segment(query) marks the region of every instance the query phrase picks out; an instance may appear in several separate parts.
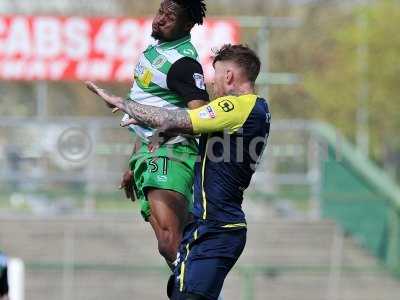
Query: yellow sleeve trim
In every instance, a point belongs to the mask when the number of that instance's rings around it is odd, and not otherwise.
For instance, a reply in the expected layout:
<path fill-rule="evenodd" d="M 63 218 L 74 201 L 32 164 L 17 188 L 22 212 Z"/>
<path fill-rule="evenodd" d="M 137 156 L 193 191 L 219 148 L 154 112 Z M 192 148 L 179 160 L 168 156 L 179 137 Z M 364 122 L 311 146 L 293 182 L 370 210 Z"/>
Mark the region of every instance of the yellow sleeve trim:
<path fill-rule="evenodd" d="M 243 126 L 255 105 L 257 96 L 252 94 L 247 95 L 238 96 L 226 96 L 215 99 L 207 105 L 193 110 L 188 110 L 193 127 L 194 134 L 204 133 L 217 132 L 227 129 L 229 134 L 233 133 Z"/>

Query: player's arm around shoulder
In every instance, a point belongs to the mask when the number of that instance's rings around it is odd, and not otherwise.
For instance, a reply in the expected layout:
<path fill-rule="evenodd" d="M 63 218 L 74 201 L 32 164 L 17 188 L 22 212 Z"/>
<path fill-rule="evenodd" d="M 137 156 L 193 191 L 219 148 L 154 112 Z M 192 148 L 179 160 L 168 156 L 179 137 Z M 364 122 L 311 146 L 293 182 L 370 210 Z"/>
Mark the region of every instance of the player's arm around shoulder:
<path fill-rule="evenodd" d="M 246 120 L 254 104 L 252 106 L 253 99 L 234 96 L 223 96 L 212 101 L 207 105 L 193 110 L 189 110 L 188 112 L 192 125 L 194 134 L 216 132 L 226 130 L 230 133 L 234 132 L 242 126 Z"/>
<path fill-rule="evenodd" d="M 226 96 L 224 97 L 218 98 L 207 104 L 195 109 L 188 109 L 166 110 L 160 111 L 160 124 L 162 124 L 151 138 L 151 144 L 156 148 L 162 143 L 162 139 L 160 139 L 160 134 L 169 133 L 197 134 L 223 131 L 224 129 L 228 129 L 229 132 L 233 132 L 242 126 L 243 122 L 243 113 L 241 108 L 243 105 L 237 96 Z"/>
<path fill-rule="evenodd" d="M 232 96 L 225 96 L 214 100 L 206 105 L 193 109 L 183 109 L 168 111 L 166 111 L 167 115 L 163 118 L 161 126 L 158 131 L 163 133 L 168 132 L 191 134 L 196 134 L 222 131 L 226 128 L 229 132 L 233 132 L 243 124 L 243 112 L 241 108 L 243 106 L 238 97 Z"/>

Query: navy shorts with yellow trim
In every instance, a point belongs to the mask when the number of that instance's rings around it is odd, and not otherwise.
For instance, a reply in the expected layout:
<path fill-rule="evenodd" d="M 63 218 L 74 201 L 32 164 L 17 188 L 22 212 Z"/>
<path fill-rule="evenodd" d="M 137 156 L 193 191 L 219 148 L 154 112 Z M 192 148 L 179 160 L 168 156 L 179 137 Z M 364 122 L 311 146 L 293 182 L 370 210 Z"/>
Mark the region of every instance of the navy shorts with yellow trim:
<path fill-rule="evenodd" d="M 178 258 L 178 262 L 173 275 L 169 284 L 169 294 L 173 300 L 184 299 L 184 295 L 188 293 L 201 295 L 207 299 L 212 300 L 217 299 L 221 291 L 225 278 L 236 262 L 241 254 L 245 246 L 247 229 L 242 226 L 225 226 L 218 224 L 212 224 L 207 221 L 197 221 L 186 226 L 179 250 Z"/>

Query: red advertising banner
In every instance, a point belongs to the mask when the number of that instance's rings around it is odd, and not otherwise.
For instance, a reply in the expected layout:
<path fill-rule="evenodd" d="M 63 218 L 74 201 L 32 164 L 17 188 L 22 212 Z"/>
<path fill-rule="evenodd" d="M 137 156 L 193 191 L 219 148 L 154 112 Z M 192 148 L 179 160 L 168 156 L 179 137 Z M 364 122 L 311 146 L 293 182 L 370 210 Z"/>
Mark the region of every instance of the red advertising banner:
<path fill-rule="evenodd" d="M 39 16 L 0 16 L 0 79 L 7 80 L 88 80 L 111 81 L 128 81 L 132 78 L 135 65 L 139 55 L 150 43 L 155 42 L 151 38 L 151 18 L 132 19 L 128 18 L 94 18 Z M 212 71 L 210 57 L 212 48 L 221 46 L 222 44 L 239 42 L 239 25 L 233 20 L 207 20 L 203 26 L 196 26 L 192 32 L 192 40 L 198 50 L 206 75 L 210 75 Z"/>

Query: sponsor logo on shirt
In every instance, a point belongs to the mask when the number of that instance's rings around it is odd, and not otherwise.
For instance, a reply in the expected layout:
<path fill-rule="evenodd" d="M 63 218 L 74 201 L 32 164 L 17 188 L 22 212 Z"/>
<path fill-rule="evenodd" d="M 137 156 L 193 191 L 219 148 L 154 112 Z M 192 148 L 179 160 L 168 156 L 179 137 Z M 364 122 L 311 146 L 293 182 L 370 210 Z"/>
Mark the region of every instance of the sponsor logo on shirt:
<path fill-rule="evenodd" d="M 224 112 L 228 112 L 234 110 L 234 106 L 232 102 L 229 100 L 225 99 L 221 101 L 217 104 L 221 107 Z"/>
<path fill-rule="evenodd" d="M 143 65 L 139 62 L 136 66 L 134 72 L 135 77 L 139 77 L 144 73 L 144 69 L 145 69 Z"/>
<path fill-rule="evenodd" d="M 200 111 L 199 116 L 202 119 L 214 119 L 216 116 L 214 111 L 211 106 L 207 106 L 202 110 Z"/>
<path fill-rule="evenodd" d="M 152 72 L 148 69 L 146 69 L 143 74 L 139 79 L 143 86 L 147 88 L 150 84 L 153 77 L 153 76 Z"/>
<path fill-rule="evenodd" d="M 166 182 L 167 180 L 167 176 L 163 175 L 158 175 L 157 178 L 158 181 L 162 182 Z"/>
<path fill-rule="evenodd" d="M 140 63 L 138 63 L 135 69 L 134 74 L 134 79 L 138 81 L 139 81 L 140 84 L 146 88 L 149 87 L 150 84 L 152 79 L 153 79 L 153 74 L 150 69 L 146 68 Z"/>
<path fill-rule="evenodd" d="M 203 75 L 198 73 L 194 73 L 193 76 L 193 78 L 195 82 L 196 87 L 200 89 L 205 90 L 206 88 L 204 80 L 204 76 Z"/>
<path fill-rule="evenodd" d="M 215 116 L 215 112 L 213 110 L 211 106 L 207 106 L 206 108 L 210 117 L 213 118 L 217 117 Z"/>

